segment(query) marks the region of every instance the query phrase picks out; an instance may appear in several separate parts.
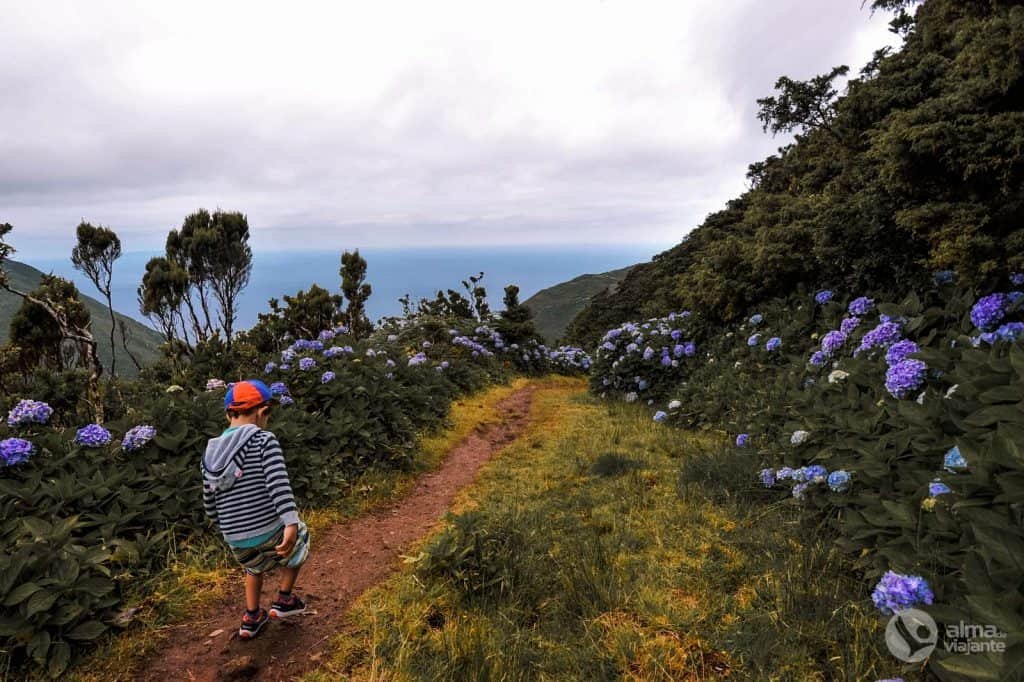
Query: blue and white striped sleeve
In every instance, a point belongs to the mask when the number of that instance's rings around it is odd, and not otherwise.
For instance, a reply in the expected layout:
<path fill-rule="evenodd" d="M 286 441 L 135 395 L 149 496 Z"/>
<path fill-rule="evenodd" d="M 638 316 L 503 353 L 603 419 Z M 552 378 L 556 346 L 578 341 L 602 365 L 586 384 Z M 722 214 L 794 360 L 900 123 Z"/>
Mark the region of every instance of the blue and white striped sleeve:
<path fill-rule="evenodd" d="M 296 503 L 287 472 L 281 446 L 273 434 L 269 434 L 263 446 L 262 463 L 265 484 L 271 500 L 283 524 L 290 525 L 299 523 Z"/>

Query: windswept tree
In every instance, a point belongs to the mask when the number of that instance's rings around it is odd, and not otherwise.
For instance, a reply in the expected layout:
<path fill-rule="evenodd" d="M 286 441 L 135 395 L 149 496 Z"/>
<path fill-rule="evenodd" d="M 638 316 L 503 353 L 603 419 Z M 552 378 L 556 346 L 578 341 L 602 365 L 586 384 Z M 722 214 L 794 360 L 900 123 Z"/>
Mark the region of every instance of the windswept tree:
<path fill-rule="evenodd" d="M 507 285 L 504 290 L 503 302 L 505 307 L 499 315 L 499 319 L 496 325 L 497 329 L 508 343 L 516 343 L 520 344 L 538 337 L 533 321 L 533 312 L 519 301 L 519 287 L 515 285 Z"/>
<path fill-rule="evenodd" d="M 477 320 L 485 320 L 490 314 L 490 310 L 487 298 L 487 293 L 485 287 L 480 283 L 484 277 L 484 272 L 480 272 L 478 275 L 470 276 L 467 281 L 463 279 L 462 284 L 469 295 L 472 305 L 472 310 Z"/>
<path fill-rule="evenodd" d="M 95 226 L 83 221 L 77 227 L 77 243 L 73 249 L 71 259 L 74 267 L 85 275 L 106 300 L 111 323 L 110 336 L 111 358 L 110 375 L 116 378 L 116 356 L 115 331 L 120 325 L 122 346 L 136 367 L 140 369 L 141 365 L 128 348 L 126 333 L 123 323 L 119 325 L 112 305 L 112 279 L 114 263 L 122 254 L 120 239 L 113 230 L 102 226 Z"/>
<path fill-rule="evenodd" d="M 188 326 L 184 316 L 183 306 L 189 290 L 189 277 L 187 272 L 165 257 L 153 257 L 147 263 L 141 285 L 137 288 L 137 299 L 140 312 L 159 326 L 167 342 L 180 341 L 186 346 L 190 346 L 187 330 Z"/>
<path fill-rule="evenodd" d="M 9 342 L 20 349 L 21 357 L 27 368 L 42 366 L 59 372 L 82 362 L 83 355 L 80 343 L 70 342 L 64 336 L 57 322 L 44 307 L 25 299 L 11 320 L 9 331 Z M 51 301 L 65 312 L 70 323 L 78 327 L 88 327 L 91 321 L 89 311 L 80 299 L 77 289 L 73 283 L 52 275 L 43 275 L 38 287 L 29 293 L 32 298 Z"/>
<path fill-rule="evenodd" d="M 72 305 L 70 297 L 72 290 L 77 300 L 77 289 L 69 282 L 53 276 L 45 282 L 51 285 L 50 289 L 43 288 L 34 292 L 24 292 L 13 287 L 5 269 L 6 262 L 15 249 L 4 240 L 13 228 L 9 223 L 0 224 L 0 288 L 20 297 L 24 302 L 35 305 L 56 324 L 60 337 L 76 343 L 79 347 L 83 364 L 90 369 L 89 384 L 89 397 L 96 422 L 102 422 L 104 413 L 99 384 L 103 369 L 98 357 L 96 341 L 91 331 L 88 316 L 83 318 L 77 312 L 76 306 Z"/>
<path fill-rule="evenodd" d="M 224 336 L 226 348 L 230 350 L 237 313 L 238 298 L 249 282 L 252 268 L 252 252 L 249 243 L 249 228 L 246 216 L 239 212 L 226 212 L 218 210 L 212 214 L 203 208 L 185 217 L 181 229 L 170 231 L 166 244 L 166 258 L 188 274 L 190 287 L 182 301 L 191 321 L 197 344 L 206 341 L 217 331 L 214 324 L 215 318 Z M 213 303 L 217 304 L 217 312 L 213 312 Z"/>
<path fill-rule="evenodd" d="M 846 76 L 849 72 L 849 66 L 842 65 L 833 68 L 829 73 L 817 76 L 807 81 L 795 81 L 786 76 L 779 77 L 774 87 L 778 94 L 774 96 L 758 99 L 759 110 L 758 117 L 762 122 L 765 132 L 770 132 L 774 135 L 783 132 L 818 130 L 823 131 L 839 142 L 843 141 L 833 126 L 836 114 L 833 104 L 838 92 L 834 85 L 835 79 Z"/>
<path fill-rule="evenodd" d="M 365 305 L 372 292 L 371 284 L 365 282 L 367 270 L 367 261 L 360 256 L 358 249 L 352 252 L 346 251 L 342 254 L 340 272 L 342 280 L 341 289 L 347 303 L 345 314 L 345 321 L 352 335 L 356 338 L 363 338 L 371 332 L 373 327 L 366 314 Z"/>

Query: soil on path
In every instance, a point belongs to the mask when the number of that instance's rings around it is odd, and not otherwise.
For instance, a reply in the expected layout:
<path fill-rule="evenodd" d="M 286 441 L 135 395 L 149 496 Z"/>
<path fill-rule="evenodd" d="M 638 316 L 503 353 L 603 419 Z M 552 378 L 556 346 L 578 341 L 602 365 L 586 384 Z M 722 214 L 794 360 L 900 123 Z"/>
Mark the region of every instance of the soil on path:
<path fill-rule="evenodd" d="M 498 405 L 500 421 L 480 425 L 449 453 L 438 470 L 423 475 L 407 496 L 367 514 L 338 525 L 311 538 L 311 552 L 295 590 L 307 600 L 308 613 L 289 621 L 272 621 L 258 638 L 242 642 L 236 635 L 244 602 L 241 578 L 236 589 L 187 623 L 173 628 L 159 655 L 145 666 L 138 680 L 193 680 L 199 682 L 233 679 L 291 680 L 314 668 L 326 654 L 331 637 L 342 628 L 347 608 L 355 598 L 399 567 L 399 556 L 432 529 L 451 504 L 457 492 L 472 482 L 482 464 L 521 434 L 527 424 L 534 387 L 528 386 L 513 393 Z M 268 605 L 276 593 L 276 580 L 272 574 L 265 580 L 263 602 Z"/>

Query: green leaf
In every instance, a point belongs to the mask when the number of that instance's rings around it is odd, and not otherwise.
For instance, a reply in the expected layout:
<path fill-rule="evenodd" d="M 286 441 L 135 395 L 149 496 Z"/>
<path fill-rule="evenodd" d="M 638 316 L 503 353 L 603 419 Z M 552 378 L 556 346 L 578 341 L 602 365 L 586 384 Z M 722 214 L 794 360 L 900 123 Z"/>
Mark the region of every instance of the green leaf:
<path fill-rule="evenodd" d="M 40 665 L 46 664 L 46 656 L 49 650 L 51 639 L 50 635 L 47 631 L 43 630 L 36 633 L 29 642 L 26 648 L 28 654 Z"/>
<path fill-rule="evenodd" d="M 48 675 L 53 679 L 59 678 L 67 668 L 71 657 L 71 649 L 68 643 L 59 640 L 52 643 L 47 670 Z"/>
<path fill-rule="evenodd" d="M 999 668 L 986 658 L 978 654 L 970 655 L 961 655 L 948 657 L 937 661 L 936 665 L 949 672 L 961 675 L 972 680 L 1001 680 Z"/>
<path fill-rule="evenodd" d="M 42 519 L 34 517 L 28 517 L 21 520 L 31 534 L 37 537 L 45 538 L 49 536 L 53 533 L 53 528 L 51 524 Z"/>
<path fill-rule="evenodd" d="M 68 638 L 78 640 L 92 640 L 104 633 L 107 629 L 107 626 L 101 622 L 96 620 L 92 620 L 79 625 L 66 634 Z"/>
<path fill-rule="evenodd" d="M 41 589 L 33 594 L 26 603 L 26 609 L 25 613 L 27 617 L 31 617 L 37 613 L 44 612 L 51 608 L 60 594 Z"/>
<path fill-rule="evenodd" d="M 8 594 L 3 603 L 6 606 L 15 606 L 28 598 L 37 591 L 41 589 L 40 585 L 30 582 L 19 585 Z"/>

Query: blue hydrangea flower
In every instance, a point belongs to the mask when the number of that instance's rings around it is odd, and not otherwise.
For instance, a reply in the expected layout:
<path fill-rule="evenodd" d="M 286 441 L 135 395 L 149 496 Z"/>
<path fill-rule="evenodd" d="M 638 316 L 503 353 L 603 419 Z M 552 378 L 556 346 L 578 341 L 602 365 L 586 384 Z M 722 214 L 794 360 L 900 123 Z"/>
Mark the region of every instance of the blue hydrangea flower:
<path fill-rule="evenodd" d="M 759 333 L 755 333 L 748 338 L 747 343 L 748 346 L 753 347 L 758 346 L 760 342 L 761 335 Z"/>
<path fill-rule="evenodd" d="M 281 362 L 287 364 L 293 362 L 296 356 L 296 352 L 289 348 L 281 352 Z"/>
<path fill-rule="evenodd" d="M 963 456 L 958 446 L 954 446 L 944 455 L 944 465 L 945 469 L 951 472 L 962 470 L 967 468 L 968 464 L 966 460 Z"/>
<path fill-rule="evenodd" d="M 851 302 L 848 308 L 849 314 L 856 316 L 863 316 L 870 312 L 874 307 L 874 300 L 867 297 L 859 297 Z"/>
<path fill-rule="evenodd" d="M 886 348 L 899 341 L 902 334 L 902 330 L 901 325 L 892 321 L 882 323 L 864 335 L 859 346 L 855 352 L 855 355 L 861 352 L 868 351 L 877 348 Z"/>
<path fill-rule="evenodd" d="M 848 336 L 859 327 L 861 320 L 859 317 L 845 317 L 840 324 L 840 331 Z"/>
<path fill-rule="evenodd" d="M 735 443 L 736 443 L 736 446 L 741 448 L 747 446 L 750 440 L 750 435 L 746 433 L 742 433 L 737 435 Z"/>
<path fill-rule="evenodd" d="M 760 476 L 762 483 L 765 488 L 772 488 L 775 484 L 775 473 L 773 469 L 769 468 L 765 468 L 760 471 Z"/>
<path fill-rule="evenodd" d="M 127 452 L 131 452 L 139 450 L 152 440 L 156 434 L 156 430 L 153 426 L 147 425 L 137 425 L 127 431 L 122 441 L 122 449 Z"/>
<path fill-rule="evenodd" d="M 422 351 L 409 358 L 408 363 L 409 367 L 420 365 L 424 363 L 428 360 L 427 356 Z"/>
<path fill-rule="evenodd" d="M 324 384 L 329 383 L 335 380 L 336 376 L 333 371 L 327 371 L 322 374 L 321 379 L 321 383 Z"/>
<path fill-rule="evenodd" d="M 306 357 L 299 359 L 299 369 L 302 371 L 307 371 L 311 370 L 316 367 L 316 363 L 313 358 Z"/>
<path fill-rule="evenodd" d="M 602 344 L 602 348 L 609 351 L 614 351 L 616 347 L 611 341 L 606 341 Z"/>
<path fill-rule="evenodd" d="M 937 497 L 944 494 L 948 494 L 952 492 L 949 487 L 938 479 L 934 479 L 929 485 L 929 495 L 932 497 Z"/>
<path fill-rule="evenodd" d="M 872 596 L 872 600 L 876 607 L 885 615 L 890 615 L 916 606 L 922 603 L 927 604 L 932 604 L 934 596 L 926 580 L 919 576 L 898 574 L 890 570 L 885 573 L 874 589 Z"/>
<path fill-rule="evenodd" d="M 996 330 L 995 334 L 998 339 L 1012 343 L 1024 336 L 1024 322 L 1011 322 L 1002 325 Z"/>
<path fill-rule="evenodd" d="M 652 420 L 658 423 L 662 423 L 666 421 L 668 417 L 667 413 L 659 410 L 655 413 Z"/>
<path fill-rule="evenodd" d="M 827 478 L 828 487 L 834 492 L 843 493 L 847 492 L 851 486 L 851 476 L 846 470 L 837 470 L 830 473 Z"/>
<path fill-rule="evenodd" d="M 764 316 L 759 313 L 754 315 L 749 318 L 749 323 L 754 326 L 760 325 L 764 321 Z"/>
<path fill-rule="evenodd" d="M 1015 286 L 1024 286 L 1024 273 L 1013 273 L 1010 278 L 1011 283 Z"/>
<path fill-rule="evenodd" d="M 286 406 L 294 404 L 294 399 L 289 395 L 286 394 L 279 397 L 279 402 L 281 406 Z"/>
<path fill-rule="evenodd" d="M 811 484 L 807 482 L 801 482 L 793 486 L 792 492 L 792 496 L 798 500 L 801 500 L 805 498 L 807 489 Z"/>
<path fill-rule="evenodd" d="M 53 409 L 49 405 L 44 402 L 27 399 L 23 399 L 13 408 L 8 412 L 7 421 L 8 426 L 13 427 L 24 426 L 30 424 L 46 424 L 49 420 L 53 413 Z"/>
<path fill-rule="evenodd" d="M 266 364 L 264 370 L 264 374 L 268 374 L 274 371 L 278 367 L 277 364 L 271 361 Z"/>
<path fill-rule="evenodd" d="M 919 352 L 921 350 L 915 342 L 908 340 L 902 340 L 890 346 L 886 354 L 886 361 L 889 366 L 895 365 L 905 360 L 908 356 Z"/>
<path fill-rule="evenodd" d="M 917 390 L 924 384 L 927 377 L 927 366 L 923 361 L 912 359 L 905 359 L 889 368 L 886 375 L 885 385 L 890 394 L 897 399 L 905 399 L 913 392 Z"/>
<path fill-rule="evenodd" d="M 662 366 L 668 367 L 672 366 L 672 358 L 668 353 L 666 349 L 661 358 L 661 362 Z"/>
<path fill-rule="evenodd" d="M 833 292 L 829 290 L 823 290 L 818 292 L 815 296 L 815 300 L 817 303 L 822 305 L 827 303 L 832 300 L 833 296 Z"/>
<path fill-rule="evenodd" d="M 0 441 L 0 458 L 5 466 L 13 466 L 24 462 L 28 460 L 34 452 L 34 447 L 32 443 L 26 440 L 19 438 L 8 438 Z"/>
<path fill-rule="evenodd" d="M 279 397 L 281 396 L 288 395 L 289 391 L 286 385 L 282 382 L 274 382 L 269 386 L 272 395 Z"/>
<path fill-rule="evenodd" d="M 934 273 L 933 280 L 935 284 L 941 286 L 951 284 L 955 281 L 956 273 L 950 270 L 945 270 Z"/>
<path fill-rule="evenodd" d="M 675 329 L 671 331 L 670 335 L 673 340 L 677 341 L 681 338 L 682 334 L 682 331 L 678 329 Z"/>
<path fill-rule="evenodd" d="M 821 345 L 822 352 L 829 356 L 835 355 L 846 343 L 848 339 L 846 333 L 839 331 L 830 331 L 823 337 Z"/>
<path fill-rule="evenodd" d="M 786 480 L 793 480 L 796 470 L 789 467 L 782 467 L 777 470 L 775 475 L 777 480 L 781 481 Z"/>
<path fill-rule="evenodd" d="M 970 314 L 970 319 L 975 326 L 983 331 L 992 331 L 1004 318 L 1010 302 L 1006 294 L 1002 293 L 994 293 L 979 299 L 973 307 Z"/>
<path fill-rule="evenodd" d="M 645 391 L 648 386 L 648 382 L 646 380 L 642 379 L 638 379 L 637 382 L 637 386 L 639 391 L 643 391 L 644 389 Z"/>
<path fill-rule="evenodd" d="M 822 351 L 817 351 L 812 354 L 809 360 L 810 364 L 816 366 L 821 366 L 825 364 L 828 360 L 828 356 Z"/>
<path fill-rule="evenodd" d="M 76 443 L 83 446 L 95 448 L 104 446 L 110 443 L 112 438 L 110 432 L 98 424 L 90 424 L 77 430 L 75 438 Z"/>
<path fill-rule="evenodd" d="M 810 482 L 815 482 L 819 479 L 824 480 L 828 477 L 828 470 L 822 465 L 815 464 L 813 465 L 809 465 L 802 468 L 803 479 Z"/>
<path fill-rule="evenodd" d="M 683 344 L 683 349 L 684 355 L 688 357 L 692 357 L 696 352 L 696 343 L 690 341 Z"/>
<path fill-rule="evenodd" d="M 781 338 L 777 337 L 773 337 L 767 341 L 766 345 L 766 349 L 770 352 L 776 351 L 781 347 L 782 343 Z"/>

